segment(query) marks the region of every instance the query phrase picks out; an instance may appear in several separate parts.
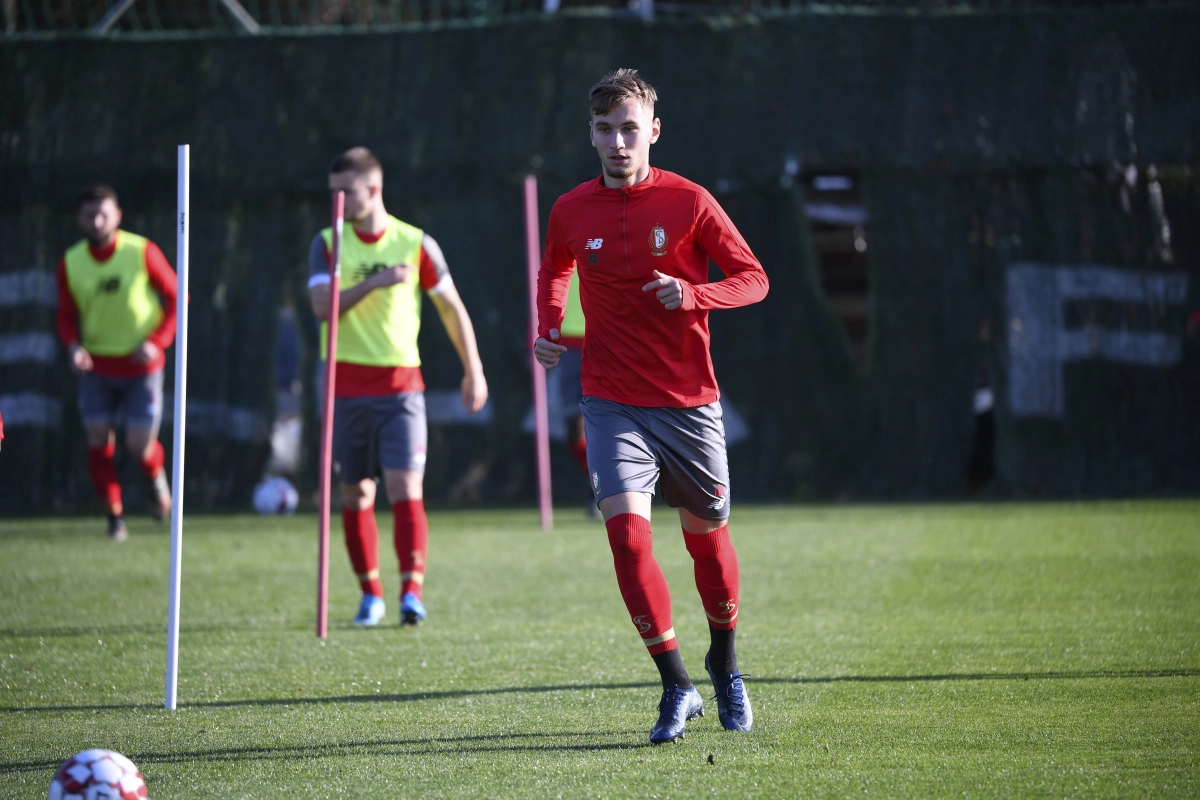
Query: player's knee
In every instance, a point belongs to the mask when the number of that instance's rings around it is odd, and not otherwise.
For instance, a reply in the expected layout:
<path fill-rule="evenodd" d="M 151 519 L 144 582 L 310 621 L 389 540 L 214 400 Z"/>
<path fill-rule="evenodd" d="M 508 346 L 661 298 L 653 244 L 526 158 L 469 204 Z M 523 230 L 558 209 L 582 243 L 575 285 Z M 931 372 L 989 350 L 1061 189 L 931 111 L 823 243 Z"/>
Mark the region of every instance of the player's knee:
<path fill-rule="evenodd" d="M 131 438 L 126 440 L 126 451 L 140 462 L 146 460 L 150 454 L 150 446 L 148 442 L 143 439 L 137 439 Z"/>
<path fill-rule="evenodd" d="M 652 555 L 652 541 L 651 537 L 638 530 L 619 524 L 619 520 L 612 518 L 606 526 L 611 550 L 617 560 L 639 560 Z"/>
<path fill-rule="evenodd" d="M 679 514 L 681 526 L 687 535 L 708 535 L 728 526 L 728 520 L 710 520 L 699 517 L 680 507 Z"/>
<path fill-rule="evenodd" d="M 86 438 L 88 447 L 92 449 L 105 447 L 109 442 L 113 432 L 106 426 L 88 425 L 85 430 Z"/>
<path fill-rule="evenodd" d="M 341 494 L 344 507 L 356 510 L 365 510 L 374 506 L 375 498 L 375 484 L 370 479 L 352 484 L 341 484 Z"/>
<path fill-rule="evenodd" d="M 385 470 L 385 479 L 389 501 L 393 503 L 406 500 L 419 500 L 423 498 L 423 473 L 415 470 Z"/>

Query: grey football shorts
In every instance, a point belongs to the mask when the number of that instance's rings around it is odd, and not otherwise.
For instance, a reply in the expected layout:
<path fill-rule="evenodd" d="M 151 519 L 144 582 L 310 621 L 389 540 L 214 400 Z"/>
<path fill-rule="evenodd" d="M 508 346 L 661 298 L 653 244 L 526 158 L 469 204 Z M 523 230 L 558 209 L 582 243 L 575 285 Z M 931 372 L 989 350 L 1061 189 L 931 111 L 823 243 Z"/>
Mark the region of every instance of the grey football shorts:
<path fill-rule="evenodd" d="M 408 392 L 388 395 L 363 397 L 336 397 L 334 409 L 333 456 L 339 482 L 349 484 L 376 477 L 378 468 L 424 472 L 427 446 L 427 428 L 424 392 Z"/>
<path fill-rule="evenodd" d="M 596 502 L 618 493 L 633 492 L 652 494 L 660 479 L 663 500 L 671 507 L 683 508 L 700 518 L 719 521 L 729 517 L 728 464 L 720 403 L 691 408 L 651 408 L 631 406 L 585 395 L 579 405 L 585 420 L 588 466 Z"/>
<path fill-rule="evenodd" d="M 84 372 L 79 375 L 78 398 L 82 421 L 86 425 L 105 423 L 111 426 L 117 425 L 123 420 L 126 425 L 158 429 L 161 421 L 163 402 L 163 371 L 159 370 L 144 376 L 125 378 L 103 377 L 92 372 Z"/>

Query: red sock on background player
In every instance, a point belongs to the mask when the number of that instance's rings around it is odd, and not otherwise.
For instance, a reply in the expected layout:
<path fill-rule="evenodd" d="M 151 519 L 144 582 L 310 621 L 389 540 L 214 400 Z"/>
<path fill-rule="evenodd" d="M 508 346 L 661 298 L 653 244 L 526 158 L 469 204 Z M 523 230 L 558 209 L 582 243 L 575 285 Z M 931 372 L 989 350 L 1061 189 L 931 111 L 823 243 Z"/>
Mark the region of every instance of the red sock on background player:
<path fill-rule="evenodd" d="M 586 436 L 582 436 L 567 446 L 572 457 L 584 472 L 588 472 L 586 440 Z"/>
<path fill-rule="evenodd" d="M 140 467 L 147 479 L 153 481 L 163 469 L 164 461 L 164 451 L 161 442 L 154 440 L 149 447 L 149 452 L 145 459 L 140 463 Z"/>
<path fill-rule="evenodd" d="M 118 480 L 114 461 L 115 451 L 115 445 L 110 442 L 103 446 L 95 448 L 89 448 L 88 455 L 88 462 L 89 472 L 98 496 L 105 505 L 110 515 L 120 517 L 123 513 L 123 507 L 121 490 Z"/>
<path fill-rule="evenodd" d="M 378 532 L 373 508 L 358 510 L 343 507 L 342 513 L 345 541 L 350 559 L 360 584 L 361 592 L 382 598 L 383 590 L 378 565 Z"/>
<path fill-rule="evenodd" d="M 401 574 L 401 595 L 412 593 L 420 599 L 422 595 L 428 545 L 428 522 L 422 499 L 396 501 L 393 505 L 394 519 L 394 542 Z"/>

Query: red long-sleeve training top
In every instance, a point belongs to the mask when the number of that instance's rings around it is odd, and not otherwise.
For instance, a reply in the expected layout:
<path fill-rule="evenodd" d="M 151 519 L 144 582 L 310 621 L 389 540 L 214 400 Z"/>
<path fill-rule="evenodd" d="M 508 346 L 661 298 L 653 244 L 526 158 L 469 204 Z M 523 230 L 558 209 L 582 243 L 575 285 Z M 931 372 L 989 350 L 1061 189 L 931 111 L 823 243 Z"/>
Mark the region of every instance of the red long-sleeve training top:
<path fill-rule="evenodd" d="M 94 374 L 112 378 L 140 377 L 163 369 L 165 364 L 165 351 L 174 341 L 176 330 L 177 277 L 158 245 L 148 241 L 145 250 L 145 267 L 150 285 L 161 298 L 163 314 L 161 322 L 145 339 L 158 347 L 158 356 L 149 364 L 137 364 L 131 356 L 103 356 L 91 354 Z M 79 309 L 69 288 L 64 257 L 59 260 L 56 273 L 58 298 L 57 329 L 61 340 L 67 349 L 80 342 L 79 323 Z M 108 246 L 101 249 L 88 244 L 92 257 L 102 262 L 112 258 L 116 249 L 116 239 Z"/>
<path fill-rule="evenodd" d="M 652 168 L 647 179 L 633 187 L 606 188 L 601 177 L 583 184 L 558 199 L 549 217 L 546 247 L 538 279 L 539 336 L 549 339 L 549 330 L 561 326 L 571 272 L 578 266 L 580 277 L 580 296 L 587 327 L 583 348 L 582 393 L 632 406 L 689 408 L 714 402 L 720 398 L 709 351 L 708 310 L 739 307 L 760 301 L 768 291 L 768 277 L 729 218 L 705 189 L 675 174 Z M 644 292 L 641 287 L 654 280 L 654 271 L 680 279 L 684 303 L 678 310 L 665 310 L 653 290 Z M 709 258 L 728 276 L 722 281 L 708 283 Z"/>

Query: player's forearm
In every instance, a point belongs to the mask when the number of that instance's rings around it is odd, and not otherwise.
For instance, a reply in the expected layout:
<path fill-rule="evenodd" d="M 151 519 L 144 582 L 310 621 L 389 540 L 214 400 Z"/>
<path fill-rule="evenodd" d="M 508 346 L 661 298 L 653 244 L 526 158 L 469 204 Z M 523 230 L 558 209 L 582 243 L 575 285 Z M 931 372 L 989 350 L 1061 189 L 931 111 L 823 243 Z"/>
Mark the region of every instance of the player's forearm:
<path fill-rule="evenodd" d="M 56 320 L 56 327 L 61 340 L 64 346 L 69 349 L 80 342 L 78 319 L 78 310 L 73 297 L 68 287 L 65 268 L 65 259 L 61 259 L 57 267 L 56 274 L 58 305 Z"/>
<path fill-rule="evenodd" d="M 65 309 L 60 306 L 56 322 L 57 331 L 64 346 L 69 349 L 73 346 L 79 344 L 80 340 L 78 324 L 74 309 Z"/>
<path fill-rule="evenodd" d="M 374 284 L 367 280 L 347 289 L 339 290 L 339 317 L 351 309 L 366 297 L 375 288 Z"/>
<path fill-rule="evenodd" d="M 174 304 L 168 306 L 164 304 L 164 313 L 162 321 L 147 337 L 147 341 L 156 346 L 161 350 L 165 350 L 173 343 L 176 332 L 176 312 Z"/>
<path fill-rule="evenodd" d="M 683 310 L 710 310 L 736 308 L 760 302 L 768 294 L 769 282 L 765 273 L 760 267 L 735 273 L 718 282 L 699 285 L 689 285 L 684 289 Z"/>
<path fill-rule="evenodd" d="M 570 269 L 563 273 L 550 269 L 544 261 L 538 275 L 537 296 L 538 326 L 538 337 L 549 338 L 550 329 L 560 328 L 564 315 L 571 277 Z"/>
<path fill-rule="evenodd" d="M 173 343 L 176 332 L 176 318 L 178 287 L 177 277 L 159 248 L 152 243 L 147 247 L 145 265 L 150 285 L 159 297 L 163 311 L 163 317 L 156 329 L 147 336 L 147 341 L 163 351 Z"/>
<path fill-rule="evenodd" d="M 339 305 L 339 318 L 356 305 L 374 289 L 374 285 L 368 280 L 347 289 L 340 290 L 338 295 Z M 314 315 L 320 322 L 327 322 L 329 318 L 330 302 L 331 296 L 329 283 L 314 285 L 310 290 L 310 298 Z"/>
<path fill-rule="evenodd" d="M 461 301 L 457 303 L 446 303 L 438 308 L 448 335 L 460 359 L 465 374 L 482 374 L 482 367 L 472 323 Z"/>

